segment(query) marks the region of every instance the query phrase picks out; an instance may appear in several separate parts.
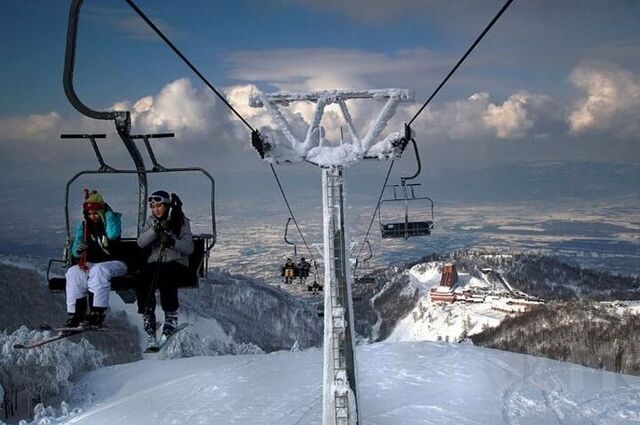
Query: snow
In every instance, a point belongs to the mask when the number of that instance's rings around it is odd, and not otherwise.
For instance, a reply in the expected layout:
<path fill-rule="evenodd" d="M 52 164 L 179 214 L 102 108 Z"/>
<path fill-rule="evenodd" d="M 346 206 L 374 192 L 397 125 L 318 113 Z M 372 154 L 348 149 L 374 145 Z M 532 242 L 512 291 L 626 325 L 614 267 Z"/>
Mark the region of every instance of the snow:
<path fill-rule="evenodd" d="M 474 303 L 457 302 L 452 304 L 443 304 L 432 302 L 429 295 L 431 288 L 438 292 L 449 292 L 450 288 L 440 287 L 442 262 L 432 262 L 414 266 L 409 272 L 411 280 L 411 287 L 419 289 L 420 298 L 410 313 L 400 320 L 386 341 L 390 342 L 413 341 L 459 341 L 470 335 L 480 332 L 485 327 L 496 327 L 511 311 L 522 310 L 522 306 L 517 307 L 507 304 L 510 298 L 486 296 L 484 302 Z M 466 273 L 458 272 L 458 282 L 453 290 L 459 295 L 464 289 L 489 290 L 492 285 L 485 279 L 478 279 Z"/>
<path fill-rule="evenodd" d="M 388 134 L 382 141 L 378 139 L 395 113 L 400 102 L 412 101 L 415 95 L 409 90 L 391 88 L 374 90 L 328 90 L 302 93 L 280 92 L 268 94 L 264 93 L 254 93 L 250 96 L 249 105 L 257 108 L 264 107 L 269 113 L 284 137 L 270 136 L 269 141 L 271 147 L 266 155 L 266 161 L 307 161 L 323 167 L 340 166 L 348 166 L 365 157 L 383 159 L 396 156 L 394 144 L 405 136 L 401 131 Z M 386 102 L 377 117 L 371 122 L 365 136 L 361 140 L 358 136 L 352 122 L 352 117 L 345 102 L 350 99 L 369 99 Z M 321 125 L 325 107 L 334 103 L 338 104 L 351 139 L 351 143 L 326 143 Z M 289 106 L 293 102 L 315 102 L 315 110 L 309 121 L 304 139 L 299 141 L 280 108 Z"/>
<path fill-rule="evenodd" d="M 386 343 L 358 346 L 360 423 L 376 425 L 419 424 L 503 424 L 516 425 L 539 424 L 619 424 L 640 423 L 640 378 L 597 370 L 558 361 L 459 344 L 415 342 L 411 343 Z M 318 424 L 322 423 L 322 351 L 313 350 L 298 352 L 278 352 L 267 355 L 254 355 L 188 358 L 168 361 L 147 360 L 99 369 L 84 376 L 78 387 L 82 411 L 57 420 L 53 423 L 101 425 L 106 424 Z"/>
<path fill-rule="evenodd" d="M 504 225 L 506 226 L 498 226 L 499 231 L 500 230 L 511 231 L 517 231 L 538 232 L 544 232 L 547 230 L 546 229 L 538 227 L 521 225 L 522 226 L 508 226 Z"/>
<path fill-rule="evenodd" d="M 306 155 L 306 160 L 323 167 L 327 167 L 335 164 L 348 165 L 360 160 L 361 154 L 356 146 L 349 144 L 342 144 L 337 146 L 317 146 L 309 150 Z"/>

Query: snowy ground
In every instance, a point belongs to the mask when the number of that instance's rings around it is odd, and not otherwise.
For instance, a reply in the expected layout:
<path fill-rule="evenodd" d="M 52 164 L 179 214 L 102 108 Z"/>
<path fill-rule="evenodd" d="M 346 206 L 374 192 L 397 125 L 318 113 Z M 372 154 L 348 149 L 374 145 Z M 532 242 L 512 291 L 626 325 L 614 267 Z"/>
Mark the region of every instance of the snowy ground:
<path fill-rule="evenodd" d="M 470 335 L 479 332 L 486 326 L 493 327 L 498 326 L 507 314 L 494 308 L 501 301 L 496 297 L 489 297 L 482 303 L 468 303 L 458 302 L 451 304 L 433 303 L 429 296 L 429 289 L 434 286 L 439 286 L 441 277 L 440 262 L 434 262 L 414 266 L 410 271 L 412 287 L 417 288 L 421 297 L 413 310 L 398 323 L 391 334 L 386 340 L 390 342 L 409 341 L 448 341 L 455 342 L 461 339 L 464 334 Z M 491 289 L 491 283 L 473 277 L 466 273 L 459 273 L 456 292 L 461 292 L 463 288 L 473 288 L 487 291 Z M 497 292 L 507 293 L 500 288 L 495 288 Z"/>
<path fill-rule="evenodd" d="M 384 343 L 357 347 L 361 423 L 369 425 L 426 424 L 640 424 L 640 378 L 600 371 L 562 362 L 471 346 L 440 343 L 416 342 L 412 343 Z M 146 360 L 97 370 L 84 376 L 79 388 L 84 398 L 83 411 L 54 422 L 76 424 L 321 424 L 321 350 L 301 352 L 278 352 L 267 355 L 255 355 L 190 358 L 170 361 Z"/>

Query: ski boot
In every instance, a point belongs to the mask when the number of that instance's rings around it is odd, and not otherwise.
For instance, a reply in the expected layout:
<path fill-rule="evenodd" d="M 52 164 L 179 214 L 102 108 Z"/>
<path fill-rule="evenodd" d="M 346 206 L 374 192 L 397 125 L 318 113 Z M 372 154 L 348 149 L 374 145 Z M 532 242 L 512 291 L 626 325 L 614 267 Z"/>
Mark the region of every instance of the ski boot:
<path fill-rule="evenodd" d="M 92 307 L 91 311 L 87 314 L 85 319 L 84 326 L 94 329 L 101 329 L 105 327 L 106 307 Z"/>
<path fill-rule="evenodd" d="M 75 313 L 69 313 L 69 317 L 65 323 L 64 327 L 69 328 L 77 328 L 82 326 L 85 321 L 85 317 L 87 308 L 87 297 L 75 299 Z"/>
<path fill-rule="evenodd" d="M 154 313 L 143 314 L 143 325 L 144 329 L 148 336 L 147 341 L 147 347 L 145 352 L 157 352 L 159 349 L 158 343 L 156 337 L 156 321 Z"/>
<path fill-rule="evenodd" d="M 165 311 L 165 319 L 162 331 L 163 337 L 168 338 L 176 332 L 178 325 L 178 312 L 176 311 L 173 312 Z"/>
<path fill-rule="evenodd" d="M 85 317 L 84 313 L 69 313 L 69 316 L 64 326 L 66 328 L 76 328 L 81 327 L 81 326 L 85 321 Z"/>

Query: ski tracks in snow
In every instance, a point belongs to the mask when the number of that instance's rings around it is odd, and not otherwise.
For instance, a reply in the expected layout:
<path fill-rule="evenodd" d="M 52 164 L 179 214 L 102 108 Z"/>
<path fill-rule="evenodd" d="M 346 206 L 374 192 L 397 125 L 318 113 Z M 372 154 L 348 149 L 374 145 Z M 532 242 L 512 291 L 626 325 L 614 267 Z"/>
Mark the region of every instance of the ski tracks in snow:
<path fill-rule="evenodd" d="M 186 380 L 193 379 L 200 374 L 191 374 L 155 386 L 135 393 L 111 403 L 106 404 L 90 411 L 79 415 L 69 420 L 67 423 L 70 424 L 76 423 L 103 411 L 120 405 L 157 391 L 159 389 L 168 387 Z"/>
<path fill-rule="evenodd" d="M 66 423 L 71 424 L 78 423 L 84 420 L 109 409 L 125 404 L 132 401 L 135 402 L 139 399 L 143 399 L 149 395 L 162 389 L 202 376 L 202 373 L 194 373 L 169 381 L 158 384 L 146 389 L 137 392 L 113 402 L 108 403 L 90 410 L 85 413 L 81 413 L 68 420 Z M 250 359 L 234 365 L 228 366 L 229 365 L 222 366 L 206 373 L 208 375 L 215 374 L 218 370 L 223 369 L 227 371 L 234 370 L 245 366 L 256 360 L 254 359 Z"/>

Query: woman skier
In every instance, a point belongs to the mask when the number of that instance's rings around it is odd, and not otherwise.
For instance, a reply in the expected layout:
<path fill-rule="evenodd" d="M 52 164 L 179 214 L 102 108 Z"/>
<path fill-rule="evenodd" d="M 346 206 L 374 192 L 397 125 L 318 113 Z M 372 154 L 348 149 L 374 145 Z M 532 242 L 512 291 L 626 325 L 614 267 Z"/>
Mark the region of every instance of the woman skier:
<path fill-rule="evenodd" d="M 193 238 L 190 228 L 189 220 L 184 216 L 180 199 L 174 194 L 169 195 L 166 191 L 159 190 L 153 193 L 148 199 L 152 213 L 137 241 L 140 248 L 150 248 L 147 265 L 143 273 L 142 284 L 136 289 L 137 297 L 138 313 L 143 314 L 144 328 L 148 336 L 148 348 L 157 348 L 155 307 L 156 303 L 155 293 L 157 288 L 160 292 L 160 299 L 165 318 L 162 332 L 165 337 L 172 335 L 176 330 L 178 323 L 178 281 L 188 273 L 188 257 L 194 250 Z"/>
<path fill-rule="evenodd" d="M 85 199 L 83 205 L 84 221 L 77 225 L 71 251 L 72 256 L 77 261 L 76 265 L 69 268 L 66 274 L 66 292 L 67 310 L 69 318 L 64 326 L 69 327 L 77 327 L 81 326 L 100 327 L 104 325 L 105 313 L 108 306 L 111 278 L 127 274 L 127 266 L 121 261 L 116 259 L 115 255 L 121 234 L 121 214 L 113 211 L 104 201 L 103 197 L 95 190 L 89 191 L 85 188 Z"/>

